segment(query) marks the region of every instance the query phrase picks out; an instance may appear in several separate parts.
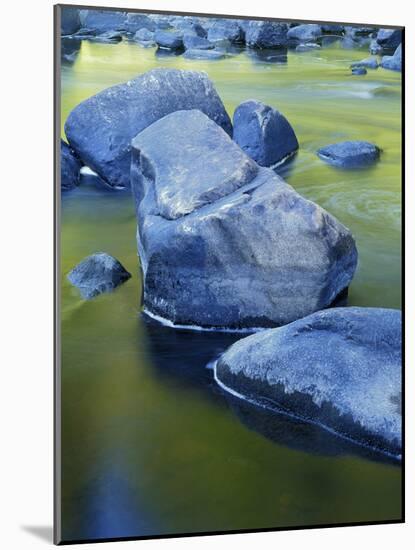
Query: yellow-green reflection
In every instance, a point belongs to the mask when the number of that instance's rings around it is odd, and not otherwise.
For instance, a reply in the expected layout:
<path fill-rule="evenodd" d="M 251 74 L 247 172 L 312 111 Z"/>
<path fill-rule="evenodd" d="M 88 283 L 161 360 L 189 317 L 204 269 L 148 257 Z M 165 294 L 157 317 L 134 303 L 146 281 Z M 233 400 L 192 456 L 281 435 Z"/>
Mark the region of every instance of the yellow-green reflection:
<path fill-rule="evenodd" d="M 233 402 L 231 407 L 213 383 L 205 362 L 229 344 L 233 337 L 169 332 L 149 327 L 139 317 L 141 289 L 135 240 L 135 217 L 130 194 L 103 193 L 87 185 L 64 197 L 62 211 L 62 384 L 63 534 L 65 539 L 127 536 L 183 532 L 274 527 L 328 523 L 398 519 L 400 515 L 400 468 L 346 448 L 337 454 L 312 452 L 306 441 L 316 437 L 324 449 L 328 436 L 299 435 L 295 444 L 267 436 L 257 419 L 245 417 Z M 154 67 L 172 67 L 205 70 L 213 80 L 230 115 L 241 100 L 257 98 L 281 110 L 293 124 L 300 142 L 300 153 L 281 173 L 299 192 L 321 204 L 352 229 L 359 247 L 359 268 L 350 292 L 351 304 L 400 307 L 400 75 L 380 69 L 362 77 L 351 77 L 347 65 L 367 55 L 364 51 L 347 51 L 334 47 L 304 54 L 289 53 L 286 66 L 261 62 L 244 52 L 219 62 L 188 61 L 180 57 L 157 58 L 153 50 L 126 43 L 109 45 L 84 42 L 74 65 L 62 67 L 62 124 L 75 104 L 106 87 L 124 81 Z M 101 250 L 115 255 L 134 276 L 115 292 L 85 303 L 81 301 L 76 290 L 67 283 L 64 275 L 86 255 Z M 343 172 L 325 165 L 314 155 L 318 146 L 344 139 L 370 139 L 383 149 L 381 162 L 367 171 Z"/>

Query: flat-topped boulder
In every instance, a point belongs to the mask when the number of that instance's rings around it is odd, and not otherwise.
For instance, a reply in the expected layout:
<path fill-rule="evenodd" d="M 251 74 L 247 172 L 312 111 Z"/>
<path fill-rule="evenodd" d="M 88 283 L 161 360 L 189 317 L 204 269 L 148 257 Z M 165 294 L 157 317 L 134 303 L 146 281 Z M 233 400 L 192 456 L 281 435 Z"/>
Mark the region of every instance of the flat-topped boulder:
<path fill-rule="evenodd" d="M 164 318 L 177 325 L 193 325 L 218 328 L 239 328 L 282 325 L 330 305 L 346 290 L 353 276 L 357 261 L 356 247 L 350 231 L 319 206 L 303 198 L 271 170 L 257 165 L 220 127 L 198 110 L 171 113 L 145 129 L 133 141 L 131 184 L 136 203 L 138 226 L 137 240 L 144 285 L 144 307 L 150 314 Z"/>
<path fill-rule="evenodd" d="M 251 20 L 245 28 L 245 38 L 247 46 L 254 48 L 264 49 L 273 48 L 284 46 L 287 44 L 287 37 L 288 25 L 284 23 L 278 23 L 270 21 L 261 21 Z"/>
<path fill-rule="evenodd" d="M 318 312 L 280 328 L 263 331 L 236 342 L 220 357 L 215 366 L 215 378 L 225 389 L 251 402 L 293 415 L 300 419 L 316 423 L 358 443 L 395 455 L 401 455 L 401 312 L 397 310 L 374 308 L 346 307 L 326 310 Z"/>
<path fill-rule="evenodd" d="M 73 189 L 79 185 L 80 181 L 80 171 L 82 164 L 78 158 L 74 154 L 68 144 L 61 140 L 61 187 L 62 191 L 67 191 Z"/>
<path fill-rule="evenodd" d="M 82 22 L 83 27 L 94 31 L 98 34 L 108 31 L 126 30 L 127 13 L 122 11 L 88 9 L 84 11 Z"/>
<path fill-rule="evenodd" d="M 283 115 L 273 108 L 255 100 L 249 100 L 240 104 L 234 112 L 233 121 L 234 132 L 233 137 L 236 143 L 252 158 L 261 166 L 273 166 L 281 162 L 298 150 L 299 145 L 294 131 L 291 125 Z"/>
<path fill-rule="evenodd" d="M 207 39 L 199 36 L 195 34 L 185 34 L 183 37 L 183 44 L 186 50 L 191 49 L 203 50 L 214 49 L 215 45 Z"/>
<path fill-rule="evenodd" d="M 187 59 L 204 60 L 220 60 L 226 58 L 226 53 L 222 51 L 209 49 L 199 49 L 193 48 L 195 49 L 189 49 L 184 52 L 183 57 Z"/>
<path fill-rule="evenodd" d="M 104 90 L 81 103 L 72 110 L 65 124 L 65 133 L 71 146 L 86 165 L 92 169 L 103 179 L 112 186 L 128 186 L 130 178 L 131 141 L 139 132 L 157 120 L 174 111 L 186 109 L 199 109 L 221 126 L 227 133 L 232 134 L 232 125 L 221 100 L 206 73 L 173 69 L 155 69 L 145 73 L 130 81 Z"/>
<path fill-rule="evenodd" d="M 111 291 L 129 279 L 131 275 L 122 265 L 117 259 L 106 253 L 100 252 L 91 255 L 87 257 L 71 270 L 67 277 L 70 282 L 79 289 L 82 297 L 89 300 L 102 293 Z"/>
<path fill-rule="evenodd" d="M 290 28 L 287 33 L 287 38 L 304 43 L 305 42 L 313 42 L 322 35 L 322 29 L 320 25 L 314 24 L 303 24 Z"/>
<path fill-rule="evenodd" d="M 183 35 L 178 32 L 169 32 L 161 30 L 157 30 L 154 35 L 155 41 L 160 48 L 175 50 L 179 50 L 183 48 Z"/>
<path fill-rule="evenodd" d="M 327 163 L 340 168 L 358 168 L 370 166 L 378 160 L 380 155 L 380 149 L 375 145 L 369 142 L 363 141 L 345 141 L 326 146 L 321 148 L 316 152 L 318 156 Z"/>

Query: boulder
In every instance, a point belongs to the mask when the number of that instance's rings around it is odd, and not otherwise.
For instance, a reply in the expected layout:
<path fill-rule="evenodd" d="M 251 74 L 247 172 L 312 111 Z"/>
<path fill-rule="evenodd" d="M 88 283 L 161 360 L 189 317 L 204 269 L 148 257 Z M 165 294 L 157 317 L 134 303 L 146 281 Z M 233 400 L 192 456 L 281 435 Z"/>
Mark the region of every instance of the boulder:
<path fill-rule="evenodd" d="M 192 49 L 203 50 L 213 49 L 215 46 L 214 44 L 205 38 L 192 34 L 185 34 L 183 37 L 183 44 L 185 49 L 188 50 Z"/>
<path fill-rule="evenodd" d="M 240 340 L 234 344 L 220 357 L 215 366 L 215 378 L 223 388 L 244 399 L 322 426 L 342 436 L 364 445 L 396 456 L 401 454 L 401 312 L 397 310 L 376 308 L 346 307 L 320 311 L 280 328 L 263 331 Z"/>
<path fill-rule="evenodd" d="M 355 67 L 352 67 L 351 71 L 353 75 L 366 75 L 367 73 L 367 69 L 363 67 L 359 66 Z"/>
<path fill-rule="evenodd" d="M 125 23 L 125 30 L 129 33 L 133 35 L 139 30 L 143 28 L 153 32 L 157 29 L 155 22 L 148 16 L 144 14 L 134 13 L 128 13 Z"/>
<path fill-rule="evenodd" d="M 264 49 L 285 46 L 287 42 L 287 34 L 288 28 L 287 24 L 268 21 L 261 21 L 251 20 L 246 28 L 246 43 L 248 47 Z"/>
<path fill-rule="evenodd" d="M 321 25 L 322 32 L 329 34 L 337 34 L 339 35 L 344 33 L 345 29 L 343 25 L 335 24 L 325 24 Z"/>
<path fill-rule="evenodd" d="M 402 42 L 402 33 L 401 29 L 380 29 L 377 34 L 376 41 L 381 46 L 384 53 L 393 53 L 396 49 Z"/>
<path fill-rule="evenodd" d="M 168 32 L 160 30 L 156 30 L 154 37 L 155 41 L 160 48 L 175 50 L 183 49 L 183 36 L 176 32 Z"/>
<path fill-rule="evenodd" d="M 392 56 L 383 56 L 381 63 L 381 66 L 386 69 L 397 71 L 402 71 L 402 48 L 400 44 Z"/>
<path fill-rule="evenodd" d="M 248 155 L 256 161 L 260 166 L 273 166 L 279 163 L 298 150 L 299 145 L 294 131 L 290 124 L 284 116 L 273 108 L 255 100 L 249 100 L 240 104 L 235 111 L 233 118 L 233 124 L 234 130 L 233 137 L 235 141 L 244 151 Z"/>
<path fill-rule="evenodd" d="M 61 35 L 71 35 L 77 32 L 81 27 L 81 22 L 79 13 L 79 9 L 69 7 L 61 6 Z"/>
<path fill-rule="evenodd" d="M 87 10 L 83 17 L 82 26 L 85 28 L 93 30 L 98 34 L 108 31 L 126 30 L 126 24 L 127 16 L 126 12 L 109 10 Z"/>
<path fill-rule="evenodd" d="M 183 56 L 187 59 L 202 60 L 220 60 L 226 58 L 226 53 L 221 51 L 214 50 L 208 49 L 189 49 L 184 52 Z"/>
<path fill-rule="evenodd" d="M 377 69 L 379 65 L 378 61 L 376 57 L 369 57 L 357 62 L 355 62 L 351 64 L 351 68 L 362 68 L 360 67 L 372 69 Z"/>
<path fill-rule="evenodd" d="M 379 55 L 381 54 L 383 50 L 382 46 L 381 46 L 377 43 L 376 39 L 372 39 L 369 45 L 369 51 L 371 55 Z"/>
<path fill-rule="evenodd" d="M 238 43 L 244 41 L 244 33 L 237 20 L 229 19 L 221 19 L 214 23 L 208 31 L 208 40 L 213 42 L 218 41 L 227 40 L 232 43 Z"/>
<path fill-rule="evenodd" d="M 346 35 L 351 37 L 355 39 L 357 39 L 361 37 L 368 37 L 370 36 L 378 30 L 374 27 L 366 26 L 345 26 L 344 29 Z"/>
<path fill-rule="evenodd" d="M 133 141 L 131 184 L 136 203 L 138 226 L 137 240 L 144 285 L 144 308 L 150 315 L 161 317 L 176 325 L 194 325 L 209 328 L 224 328 L 239 329 L 284 324 L 331 305 L 347 288 L 353 276 L 357 261 L 356 247 L 350 231 L 319 206 L 303 198 L 270 169 L 260 167 L 217 125 L 199 110 L 173 112 L 142 131 Z"/>
<path fill-rule="evenodd" d="M 112 186 L 128 186 L 130 178 L 131 139 L 149 125 L 173 111 L 187 109 L 199 109 L 224 128 L 227 133 L 232 134 L 232 125 L 221 100 L 208 77 L 205 73 L 172 69 L 155 69 L 145 73 L 130 81 L 104 90 L 81 103 L 72 110 L 65 124 L 65 132 L 70 144 L 84 163 L 94 170 L 100 177 Z"/>
<path fill-rule="evenodd" d="M 82 164 L 78 158 L 74 154 L 70 147 L 61 139 L 61 190 L 65 191 L 71 190 L 80 184 L 80 171 Z"/>
<path fill-rule="evenodd" d="M 304 43 L 305 42 L 313 42 L 322 35 L 322 29 L 320 25 L 314 24 L 302 24 L 297 26 L 290 28 L 287 33 L 287 38 L 294 40 Z"/>
<path fill-rule="evenodd" d="M 175 22 L 177 23 L 173 26 L 179 33 L 184 34 L 198 36 L 202 38 L 207 38 L 207 31 L 198 21 L 193 19 L 191 20 L 186 19 Z"/>
<path fill-rule="evenodd" d="M 87 257 L 74 267 L 67 276 L 68 280 L 75 286 L 79 288 L 81 295 L 84 299 L 90 299 L 102 293 L 111 291 L 123 283 L 131 277 L 131 273 L 127 272 L 120 262 L 116 259 L 108 254 L 100 252 L 91 255 Z"/>
<path fill-rule="evenodd" d="M 156 44 L 154 38 L 154 32 L 151 31 L 145 28 L 142 28 L 137 31 L 134 35 L 133 40 L 143 46 L 146 47 L 154 46 Z"/>
<path fill-rule="evenodd" d="M 357 168 L 369 166 L 378 160 L 380 155 L 380 149 L 375 145 L 371 143 L 363 141 L 345 141 L 326 146 L 321 148 L 317 151 L 317 155 L 326 162 L 334 166 L 342 168 Z"/>
<path fill-rule="evenodd" d="M 172 26 L 169 18 L 167 15 L 157 14 L 152 14 L 148 16 L 154 24 L 156 29 L 167 30 L 172 28 Z"/>

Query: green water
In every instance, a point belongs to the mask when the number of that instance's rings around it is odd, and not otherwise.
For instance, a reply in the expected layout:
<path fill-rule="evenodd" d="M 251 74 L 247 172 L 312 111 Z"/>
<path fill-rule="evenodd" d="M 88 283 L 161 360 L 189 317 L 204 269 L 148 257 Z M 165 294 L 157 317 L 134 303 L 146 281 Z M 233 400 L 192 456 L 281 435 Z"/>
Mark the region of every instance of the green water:
<path fill-rule="evenodd" d="M 391 520 L 401 518 L 401 468 L 339 442 L 321 430 L 287 424 L 287 420 L 248 410 L 226 397 L 216 388 L 206 364 L 238 337 L 230 335 L 176 331 L 149 324 L 140 317 L 141 285 L 135 239 L 135 217 L 130 194 L 102 191 L 91 185 L 84 185 L 63 197 L 61 242 L 62 294 L 62 523 L 64 540 L 221 530 L 254 529 L 330 523 Z M 293 125 L 300 143 L 300 153 L 280 173 L 302 194 L 325 207 L 353 231 L 359 251 L 359 266 L 348 296 L 352 305 L 401 307 L 400 208 L 401 113 L 400 74 L 379 69 L 362 77 L 350 76 L 349 63 L 367 56 L 365 51 L 343 50 L 336 46 L 302 54 L 288 52 L 288 64 L 265 63 L 244 52 L 219 62 L 188 61 L 180 57 L 155 57 L 154 50 L 123 42 L 116 45 L 84 43 L 74 64 L 62 66 L 62 125 L 73 106 L 104 88 L 129 79 L 156 66 L 208 71 L 231 116 L 239 102 L 254 97 L 281 110 Z M 103 250 L 117 257 L 134 276 L 113 293 L 85 303 L 64 276 L 83 256 Z M 347 172 L 331 168 L 315 157 L 317 147 L 345 139 L 362 139 L 375 142 L 383 151 L 380 163 L 368 170 Z"/>

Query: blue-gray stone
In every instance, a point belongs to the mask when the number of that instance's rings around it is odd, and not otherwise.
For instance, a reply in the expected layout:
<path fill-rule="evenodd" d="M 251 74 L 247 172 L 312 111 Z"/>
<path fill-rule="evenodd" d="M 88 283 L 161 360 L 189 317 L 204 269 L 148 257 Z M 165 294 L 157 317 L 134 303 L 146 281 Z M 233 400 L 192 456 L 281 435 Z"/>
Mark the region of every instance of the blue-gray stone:
<path fill-rule="evenodd" d="M 319 49 L 322 47 L 318 44 L 316 43 L 308 42 L 310 43 L 300 44 L 296 46 L 296 51 L 299 52 L 304 52 L 313 51 L 317 49 Z"/>
<path fill-rule="evenodd" d="M 131 277 L 131 273 L 127 272 L 120 262 L 116 259 L 108 254 L 100 252 L 91 255 L 87 257 L 74 267 L 67 276 L 68 280 L 75 286 L 79 288 L 81 295 L 85 299 L 90 299 L 102 293 L 111 291 L 123 283 Z"/>
<path fill-rule="evenodd" d="M 319 206 L 303 198 L 270 169 L 261 167 L 245 154 L 223 130 L 200 111 L 176 111 L 159 120 L 140 133 L 133 141 L 131 184 L 136 203 L 138 226 L 137 240 L 144 285 L 144 307 L 149 313 L 165 318 L 177 325 L 236 328 L 281 325 L 331 305 L 348 287 L 356 268 L 357 252 L 351 232 Z"/>
<path fill-rule="evenodd" d="M 345 34 L 355 39 L 358 39 L 362 37 L 368 37 L 370 36 L 378 30 L 374 27 L 366 26 L 345 26 L 344 29 L 345 30 Z"/>
<path fill-rule="evenodd" d="M 331 34 L 342 34 L 345 30 L 344 26 L 343 25 L 335 24 L 325 24 L 321 25 L 321 28 L 324 33 Z"/>
<path fill-rule="evenodd" d="M 117 43 L 121 41 L 122 39 L 122 33 L 119 31 L 106 31 L 102 33 L 97 35 L 91 36 L 88 39 L 93 42 L 108 43 Z"/>
<path fill-rule="evenodd" d="M 351 68 L 358 68 L 360 67 L 372 69 L 377 69 L 379 65 L 378 61 L 376 57 L 369 57 L 357 62 L 353 62 L 351 65 Z"/>
<path fill-rule="evenodd" d="M 133 40 L 141 45 L 146 46 L 144 47 L 155 46 L 154 33 L 146 28 L 140 28 L 134 35 Z"/>
<path fill-rule="evenodd" d="M 79 9 L 69 7 L 61 6 L 61 35 L 71 35 L 77 32 L 81 27 L 81 22 L 79 13 Z"/>
<path fill-rule="evenodd" d="M 214 23 L 211 28 L 209 28 L 207 37 L 209 41 L 218 41 L 227 40 L 233 43 L 243 42 L 244 38 L 244 33 L 237 20 L 231 19 L 222 19 Z"/>
<path fill-rule="evenodd" d="M 379 55 L 381 54 L 383 50 L 382 46 L 377 43 L 376 39 L 372 39 L 369 45 L 369 51 L 371 55 Z"/>
<path fill-rule="evenodd" d="M 180 33 L 183 34 L 198 36 L 202 38 L 207 38 L 207 30 L 195 19 L 190 19 L 181 18 L 181 20 L 175 22 L 174 28 Z"/>
<path fill-rule="evenodd" d="M 273 108 L 255 100 L 249 100 L 240 104 L 235 111 L 233 118 L 233 124 L 234 130 L 233 137 L 235 141 L 244 151 L 248 155 L 256 161 L 260 166 L 272 166 L 277 164 L 290 155 L 297 151 L 299 145 L 294 131 L 290 124 L 284 116 Z"/>
<path fill-rule="evenodd" d="M 215 45 L 207 39 L 194 34 L 185 34 L 183 38 L 183 43 L 186 50 L 192 49 L 203 50 L 214 49 Z"/>
<path fill-rule="evenodd" d="M 344 168 L 356 168 L 369 166 L 378 160 L 380 155 L 380 149 L 375 145 L 371 143 L 363 141 L 345 141 L 323 147 L 318 150 L 317 154 L 321 159 L 334 166 Z"/>
<path fill-rule="evenodd" d="M 168 32 L 161 30 L 157 30 L 155 33 L 154 38 L 159 47 L 167 49 L 178 50 L 183 48 L 183 38 L 182 34 L 175 32 Z"/>
<path fill-rule="evenodd" d="M 79 185 L 80 181 L 80 171 L 82 164 L 67 144 L 61 139 L 61 187 L 62 191 L 70 190 L 74 188 Z"/>
<path fill-rule="evenodd" d="M 104 90 L 81 103 L 72 110 L 65 124 L 65 133 L 71 146 L 86 165 L 93 169 L 100 177 L 113 186 L 128 186 L 130 177 L 131 139 L 149 125 L 173 111 L 187 109 L 199 109 L 224 128 L 227 133 L 232 134 L 232 125 L 221 100 L 206 73 L 173 69 L 155 69 L 145 73 L 130 81 Z"/>
<path fill-rule="evenodd" d="M 131 34 L 135 34 L 139 30 L 144 28 L 150 31 L 156 31 L 156 25 L 154 21 L 148 16 L 144 14 L 132 13 L 128 13 L 125 23 L 125 28 L 127 32 Z"/>
<path fill-rule="evenodd" d="M 208 49 L 198 49 L 189 49 L 185 51 L 183 55 L 186 59 L 203 60 L 220 60 L 226 58 L 226 53 L 221 51 L 214 50 Z"/>
<path fill-rule="evenodd" d="M 390 50 L 390 53 L 394 52 L 399 45 L 401 44 L 402 40 L 402 31 L 399 29 L 380 29 L 377 34 L 376 40 L 379 45 L 382 46 L 382 51 L 387 54 Z"/>
<path fill-rule="evenodd" d="M 288 38 L 302 42 L 313 42 L 322 35 L 322 29 L 320 25 L 314 24 L 302 24 L 297 26 L 296 26 L 289 29 L 287 35 Z"/>
<path fill-rule="evenodd" d="M 287 34 L 288 28 L 287 24 L 268 21 L 261 21 L 251 20 L 246 28 L 246 44 L 250 47 L 263 49 L 279 47 L 287 44 Z"/>
<path fill-rule="evenodd" d="M 82 20 L 83 27 L 94 30 L 97 33 L 102 33 L 109 31 L 126 30 L 127 13 L 121 11 L 103 10 L 86 10 Z"/>
<path fill-rule="evenodd" d="M 237 395 L 260 405 L 293 415 L 300 419 L 316 423 L 354 441 L 396 456 L 401 454 L 401 312 L 397 310 L 376 308 L 346 307 L 330 309 L 318 312 L 280 328 L 264 331 L 240 340 L 231 346 L 218 360 L 215 367 L 215 379 L 225 388 Z"/>
<path fill-rule="evenodd" d="M 402 71 L 402 48 L 400 44 L 392 56 L 383 56 L 381 63 L 381 66 L 386 69 L 397 71 Z"/>
<path fill-rule="evenodd" d="M 367 74 L 367 70 L 365 67 L 357 66 L 356 67 L 352 67 L 351 71 L 353 75 L 365 75 Z"/>

